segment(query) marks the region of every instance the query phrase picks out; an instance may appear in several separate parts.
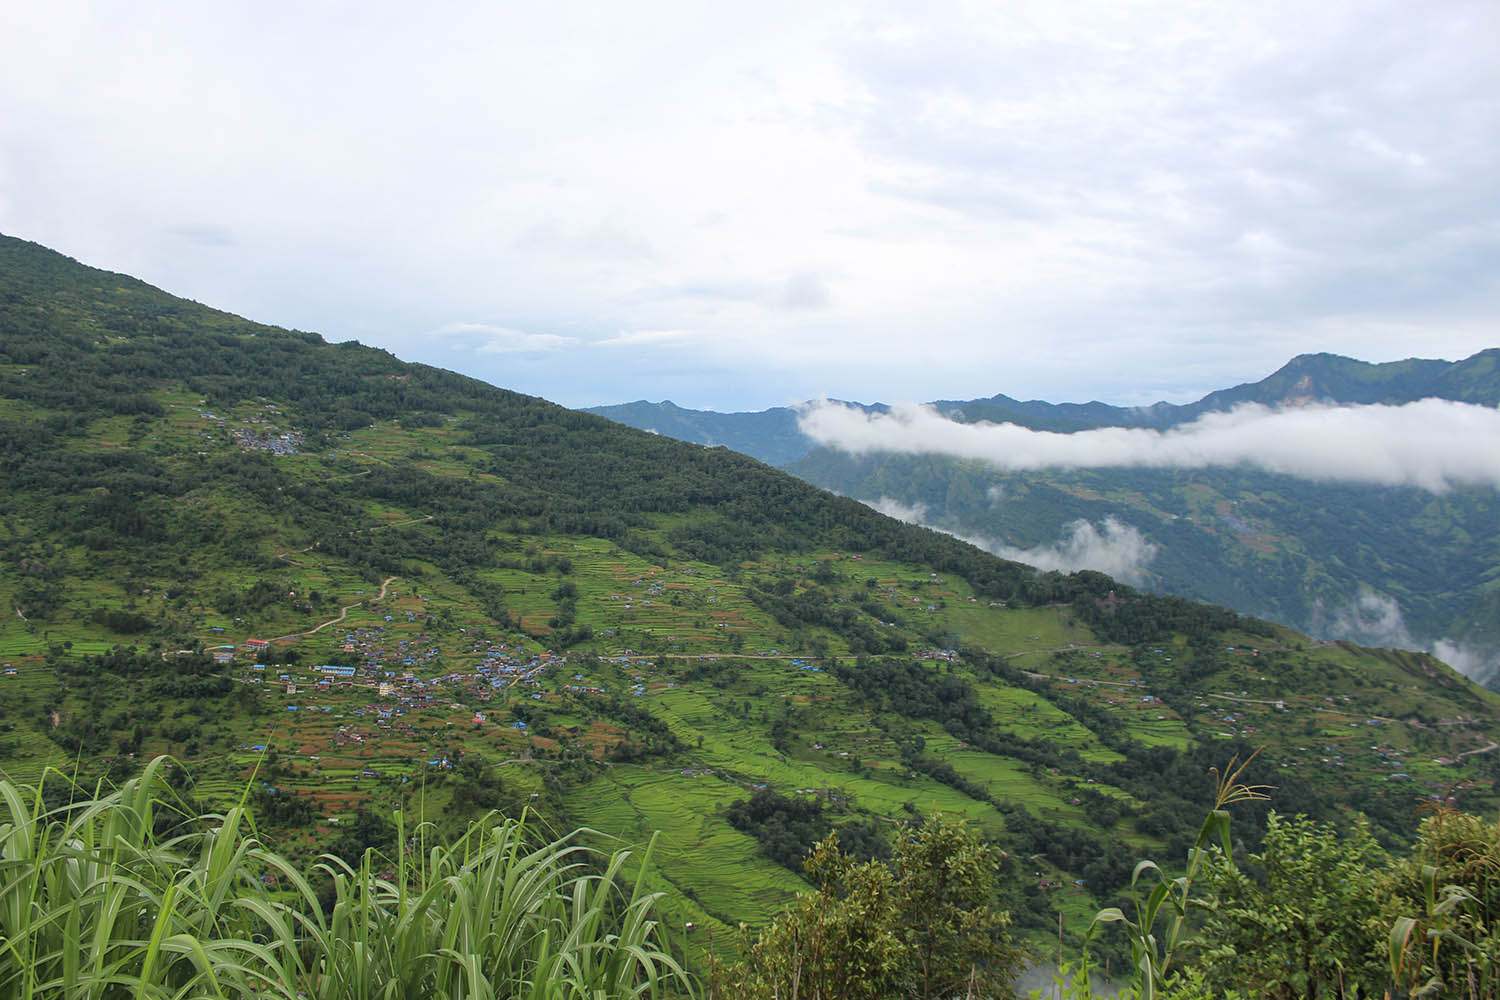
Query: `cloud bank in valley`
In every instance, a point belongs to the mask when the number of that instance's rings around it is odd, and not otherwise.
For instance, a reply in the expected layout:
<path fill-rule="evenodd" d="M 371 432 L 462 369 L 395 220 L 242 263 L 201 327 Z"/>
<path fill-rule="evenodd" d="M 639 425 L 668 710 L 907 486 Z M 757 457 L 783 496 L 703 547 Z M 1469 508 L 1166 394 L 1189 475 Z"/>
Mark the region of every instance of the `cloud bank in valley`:
<path fill-rule="evenodd" d="M 1417 487 L 1438 493 L 1459 484 L 1500 487 L 1500 409 L 1435 398 L 1401 405 L 1309 406 L 1281 410 L 1249 403 L 1227 412 L 1207 413 L 1194 422 L 1169 429 L 1106 428 L 1070 433 L 1038 431 L 1008 423 L 962 423 L 946 418 L 928 405 L 902 404 L 883 414 L 825 400 L 807 406 L 798 420 L 802 431 L 820 444 L 857 454 L 873 452 L 932 453 L 985 461 L 1006 470 L 1136 467 L 1191 468 L 1244 466 L 1315 480 Z"/>
<path fill-rule="evenodd" d="M 1335 637 L 1352 640 L 1367 645 L 1386 648 L 1419 649 L 1420 645 L 1413 637 L 1408 629 L 1400 604 L 1392 597 L 1371 591 L 1365 591 L 1335 614 L 1327 633 Z"/>
<path fill-rule="evenodd" d="M 909 523 L 940 530 L 928 521 L 929 508 L 923 503 L 906 504 L 894 498 L 884 496 L 867 504 L 884 515 Z"/>
<path fill-rule="evenodd" d="M 1135 528 L 1114 517 L 1107 517 L 1098 526 L 1082 518 L 1065 526 L 1062 536 L 1054 543 L 1028 548 L 1020 548 L 984 537 L 948 531 L 930 522 L 926 504 L 907 504 L 890 497 L 882 497 L 868 504 L 878 511 L 896 519 L 948 533 L 1003 558 L 1031 565 L 1040 569 L 1069 573 L 1084 569 L 1095 570 L 1132 584 L 1145 582 L 1148 565 L 1158 552 L 1158 547 L 1147 539 Z"/>

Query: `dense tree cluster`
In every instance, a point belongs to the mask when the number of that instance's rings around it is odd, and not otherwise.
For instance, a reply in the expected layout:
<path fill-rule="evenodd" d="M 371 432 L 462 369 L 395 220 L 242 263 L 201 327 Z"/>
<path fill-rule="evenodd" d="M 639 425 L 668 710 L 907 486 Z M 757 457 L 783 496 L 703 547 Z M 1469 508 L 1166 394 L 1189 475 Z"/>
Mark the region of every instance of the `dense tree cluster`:
<path fill-rule="evenodd" d="M 959 821 L 937 816 L 926 824 L 900 830 L 890 861 L 859 862 L 842 851 L 836 835 L 818 844 L 806 862 L 807 873 L 818 891 L 804 894 L 749 943 L 744 963 L 714 972 L 727 990 L 753 1000 L 798 996 L 842 1000 L 905 998 L 928 1000 L 960 996 L 1009 997 L 1023 958 L 1008 934 L 1009 916 L 998 906 L 995 876 L 999 860 L 995 850 Z"/>
<path fill-rule="evenodd" d="M 734 802 L 726 812 L 726 818 L 736 829 L 753 835 L 759 844 L 760 852 L 785 867 L 798 871 L 810 848 L 828 834 L 831 824 L 819 799 L 804 796 L 788 797 L 769 789 L 758 789 L 749 799 Z"/>
<path fill-rule="evenodd" d="M 644 708 L 618 697 L 591 695 L 580 699 L 591 714 L 620 723 L 629 733 L 612 751 L 613 760 L 620 762 L 627 762 L 668 755 L 683 749 L 682 743 L 666 724 Z"/>

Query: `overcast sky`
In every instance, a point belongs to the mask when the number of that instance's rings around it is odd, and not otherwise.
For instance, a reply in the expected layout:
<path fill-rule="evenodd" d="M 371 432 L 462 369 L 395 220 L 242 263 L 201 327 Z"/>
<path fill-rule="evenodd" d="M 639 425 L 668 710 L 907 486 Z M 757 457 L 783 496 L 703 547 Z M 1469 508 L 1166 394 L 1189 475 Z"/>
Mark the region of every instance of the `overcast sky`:
<path fill-rule="evenodd" d="M 87 3 L 55 0 L 0 9 L 0 230 L 255 319 L 359 341 L 574 406 L 666 397 L 696 408 L 753 409 L 821 396 L 895 402 L 994 395 L 1132 403 L 1191 400 L 1210 390 L 1263 377 L 1299 352 L 1332 351 L 1374 361 L 1411 356 L 1458 358 L 1500 343 L 1500 10 L 1496 0 L 1296 3 L 1028 0 L 973 4 L 637 3 Z"/>

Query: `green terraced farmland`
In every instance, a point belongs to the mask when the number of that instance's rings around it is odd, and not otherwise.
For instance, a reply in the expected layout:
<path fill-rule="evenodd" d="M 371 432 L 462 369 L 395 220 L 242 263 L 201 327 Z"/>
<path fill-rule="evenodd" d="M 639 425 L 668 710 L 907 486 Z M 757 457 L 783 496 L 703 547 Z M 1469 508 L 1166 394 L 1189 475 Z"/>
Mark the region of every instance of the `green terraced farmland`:
<path fill-rule="evenodd" d="M 644 845 L 653 835 L 676 918 L 727 940 L 738 921 L 761 925 L 806 884 L 798 866 L 814 829 L 865 831 L 878 843 L 941 812 L 967 816 L 1008 858 L 1005 891 L 1025 937 L 1054 942 L 1060 912 L 1070 933 L 1127 884 L 1135 861 L 1190 837 L 1212 794 L 1212 768 L 1262 747 L 1253 779 L 1278 786 L 1272 805 L 1345 825 L 1358 809 L 1387 846 L 1410 843 L 1418 810 L 1441 802 L 1489 815 L 1500 805 L 1489 747 L 1500 703 L 1426 655 L 1325 643 L 1202 605 L 1134 590 L 1096 574 L 1044 574 L 817 490 L 733 452 L 684 445 L 352 345 L 255 325 L 110 276 L 77 279 L 76 264 L 27 260 L 0 270 L 0 433 L 7 478 L 0 505 L 0 665 L 0 770 L 28 782 L 53 766 L 89 782 L 119 782 L 159 752 L 182 761 L 181 788 L 208 809 L 259 796 L 262 835 L 305 861 L 400 811 L 453 830 L 491 810 Z M 817 806 L 806 828 L 734 827 L 728 809 L 758 791 Z M 1235 814 L 1236 833 L 1253 849 L 1265 814 L 1247 805 Z M 9 351 L 30 351 L 47 363 L 13 364 Z"/>

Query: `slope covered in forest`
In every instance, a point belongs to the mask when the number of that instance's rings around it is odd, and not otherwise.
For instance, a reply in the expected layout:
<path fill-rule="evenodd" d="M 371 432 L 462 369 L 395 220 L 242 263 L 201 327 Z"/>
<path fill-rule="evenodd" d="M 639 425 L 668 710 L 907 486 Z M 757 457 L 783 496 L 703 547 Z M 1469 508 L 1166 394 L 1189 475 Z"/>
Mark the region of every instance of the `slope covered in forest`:
<path fill-rule="evenodd" d="M 160 751 L 179 756 L 203 802 L 228 801 L 250 785 L 266 830 L 294 860 L 385 841 L 393 807 L 455 825 L 487 808 L 531 809 L 559 828 L 582 825 L 636 842 L 661 830 L 657 856 L 676 915 L 701 927 L 763 922 L 801 885 L 799 857 L 828 828 L 877 856 L 891 820 L 943 811 L 968 816 L 1006 851 L 1005 904 L 1032 933 L 1080 920 L 1123 888 L 1140 853 L 1184 846 L 1214 788 L 1210 767 L 1264 743 L 1257 777 L 1278 786 L 1276 808 L 1344 822 L 1360 810 L 1392 844 L 1413 836 L 1416 808 L 1436 798 L 1483 810 L 1496 805 L 1490 737 L 1500 703 L 1431 657 L 1322 642 L 1215 607 L 1140 592 L 1097 573 L 1042 573 L 832 495 L 727 449 L 684 444 L 352 344 L 251 323 L 13 239 L 0 239 L 0 707 L 0 768 L 25 780 L 50 763 L 117 780 Z M 1253 844 L 1263 806 L 1251 804 L 1239 828 Z"/>
<path fill-rule="evenodd" d="M 1493 488 L 1458 485 L 1439 494 L 1411 486 L 1318 482 L 1250 467 L 1177 469 L 1137 468 L 1000 470 L 984 462 L 940 455 L 875 452 L 854 455 L 785 429 L 797 415 L 788 407 L 747 414 L 718 414 L 644 402 L 592 411 L 688 441 L 724 443 L 784 468 L 809 482 L 976 542 L 1013 558 L 1050 566 L 1109 568 L 1147 589 L 1209 601 L 1327 638 L 1435 651 L 1479 681 L 1500 685 L 1500 544 Z M 1500 348 L 1454 362 L 1420 359 L 1374 364 L 1329 354 L 1301 355 L 1260 381 L 1213 392 L 1190 404 L 1140 407 L 1023 401 L 1006 396 L 931 404 L 956 422 L 1010 423 L 1037 430 L 1068 433 L 1104 427 L 1171 428 L 1246 404 L 1277 408 L 1323 405 L 1400 405 L 1431 397 L 1494 407 L 1500 403 Z"/>

